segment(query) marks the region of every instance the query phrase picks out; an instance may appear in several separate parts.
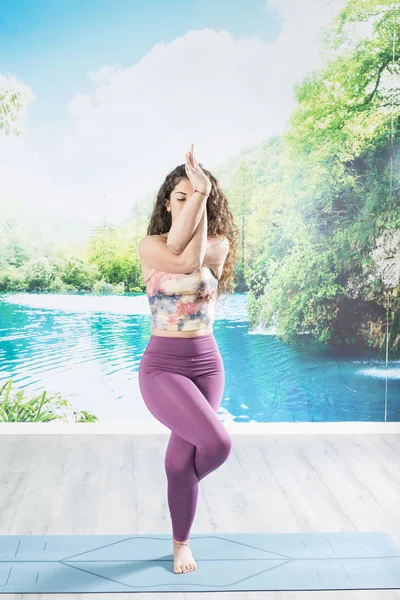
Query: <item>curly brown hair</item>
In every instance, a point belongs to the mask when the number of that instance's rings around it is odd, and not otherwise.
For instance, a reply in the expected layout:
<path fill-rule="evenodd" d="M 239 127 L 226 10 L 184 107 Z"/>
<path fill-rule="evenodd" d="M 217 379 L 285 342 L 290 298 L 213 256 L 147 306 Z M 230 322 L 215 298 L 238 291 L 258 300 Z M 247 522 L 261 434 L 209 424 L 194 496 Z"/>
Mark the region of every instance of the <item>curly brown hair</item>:
<path fill-rule="evenodd" d="M 229 242 L 229 250 L 218 285 L 217 296 L 220 297 L 223 291 L 227 295 L 233 292 L 233 272 L 236 259 L 239 231 L 236 225 L 226 197 L 217 179 L 199 162 L 200 167 L 210 180 L 212 187 L 206 203 L 207 217 L 207 236 L 225 236 Z M 167 175 L 158 192 L 153 210 L 147 229 L 147 235 L 159 235 L 169 231 L 172 223 L 171 213 L 166 210 L 165 201 L 170 199 L 171 192 L 182 179 L 188 179 L 184 164 L 178 166 Z"/>

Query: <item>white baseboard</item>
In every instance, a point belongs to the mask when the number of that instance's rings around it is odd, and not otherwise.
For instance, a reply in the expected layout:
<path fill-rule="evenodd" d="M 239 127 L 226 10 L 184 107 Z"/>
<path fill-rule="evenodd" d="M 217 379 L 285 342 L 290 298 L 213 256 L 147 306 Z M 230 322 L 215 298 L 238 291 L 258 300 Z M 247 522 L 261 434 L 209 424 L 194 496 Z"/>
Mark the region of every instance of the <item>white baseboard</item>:
<path fill-rule="evenodd" d="M 229 422 L 224 424 L 227 430 L 233 434 L 318 434 L 400 434 L 400 422 L 323 422 L 313 423 L 309 422 L 247 423 L 235 423 Z M 0 423 L 0 435 L 20 434 L 71 434 L 75 435 L 80 434 L 133 434 L 137 435 L 146 434 L 169 434 L 171 430 L 155 420 L 147 422 L 137 422 L 115 421 L 91 423 L 64 423 L 60 422 L 38 423 Z"/>

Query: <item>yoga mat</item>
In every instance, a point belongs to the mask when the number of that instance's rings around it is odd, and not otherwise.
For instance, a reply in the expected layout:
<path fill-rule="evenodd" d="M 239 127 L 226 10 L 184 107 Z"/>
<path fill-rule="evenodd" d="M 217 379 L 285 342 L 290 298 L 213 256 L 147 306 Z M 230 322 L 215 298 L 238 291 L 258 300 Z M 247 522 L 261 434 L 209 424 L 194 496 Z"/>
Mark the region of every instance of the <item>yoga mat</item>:
<path fill-rule="evenodd" d="M 188 573 L 177 574 L 173 572 L 173 558 L 172 535 L 0 535 L 0 593 L 66 593 L 116 592 L 263 591 L 379 589 L 400 589 L 400 549 L 388 533 L 356 532 L 352 533 L 251 533 L 194 534 L 190 536 L 192 552 L 198 569 Z"/>

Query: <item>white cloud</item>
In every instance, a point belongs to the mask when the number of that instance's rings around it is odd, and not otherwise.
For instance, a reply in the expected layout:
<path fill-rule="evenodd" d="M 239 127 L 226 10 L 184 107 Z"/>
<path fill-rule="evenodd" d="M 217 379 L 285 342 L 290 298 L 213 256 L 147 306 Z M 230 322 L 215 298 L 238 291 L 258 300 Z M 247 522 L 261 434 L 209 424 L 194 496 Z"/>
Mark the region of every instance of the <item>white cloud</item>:
<path fill-rule="evenodd" d="M 293 85 L 309 71 L 321 65 L 319 36 L 322 28 L 344 3 L 319 0 L 269 0 L 268 7 L 280 12 L 284 20 L 282 32 L 273 43 L 265 42 L 256 37 L 234 39 L 229 32 L 209 29 L 190 31 L 169 43 L 158 43 L 135 65 L 125 68 L 115 65 L 103 65 L 96 71 L 89 72 L 88 77 L 95 87 L 90 95 L 78 93 L 73 96 L 68 107 L 70 131 L 61 144 L 70 172 L 79 171 L 81 180 L 68 182 L 69 209 L 102 214 L 104 192 L 114 219 L 121 218 L 129 211 L 133 198 L 160 185 L 166 173 L 184 160 L 191 143 L 195 142 L 198 159 L 208 168 L 252 144 L 258 143 L 272 135 L 281 133 L 294 106 Z M 31 157 L 19 155 L 20 167 L 36 167 Z M 57 186 L 51 180 L 51 174 L 44 171 L 42 182 L 45 189 Z M 24 194 L 32 193 L 33 180 L 28 176 Z M 89 175 L 82 184 L 82 173 Z"/>

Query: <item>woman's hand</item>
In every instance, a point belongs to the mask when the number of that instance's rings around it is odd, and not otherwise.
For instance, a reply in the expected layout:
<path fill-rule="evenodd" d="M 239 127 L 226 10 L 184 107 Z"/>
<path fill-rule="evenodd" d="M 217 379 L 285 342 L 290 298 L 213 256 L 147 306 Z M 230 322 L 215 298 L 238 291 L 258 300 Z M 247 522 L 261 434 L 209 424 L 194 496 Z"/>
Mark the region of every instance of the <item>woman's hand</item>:
<path fill-rule="evenodd" d="M 203 171 L 199 165 L 195 157 L 194 150 L 194 142 L 191 147 L 191 151 L 185 154 L 186 160 L 185 170 L 188 178 L 192 184 L 193 190 L 198 189 L 204 192 L 210 193 L 212 185 L 208 177 Z"/>

